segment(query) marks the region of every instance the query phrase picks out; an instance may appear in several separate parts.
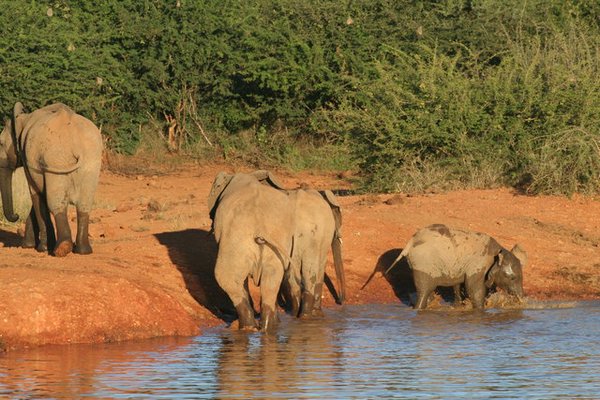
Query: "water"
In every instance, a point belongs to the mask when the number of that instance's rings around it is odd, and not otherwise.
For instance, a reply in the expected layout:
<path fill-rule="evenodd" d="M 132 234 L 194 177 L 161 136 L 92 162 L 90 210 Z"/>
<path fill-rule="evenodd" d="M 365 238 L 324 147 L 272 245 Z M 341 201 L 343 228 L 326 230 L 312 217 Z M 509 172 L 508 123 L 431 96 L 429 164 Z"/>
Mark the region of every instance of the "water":
<path fill-rule="evenodd" d="M 242 333 L 225 328 L 211 330 L 196 338 L 162 339 L 117 344 L 52 346 L 0 355 L 0 398 L 241 398 L 506 398 L 599 398 L 600 394 L 600 302 L 584 302 L 570 308 L 511 310 L 489 310 L 484 313 L 442 311 L 416 312 L 403 305 L 377 305 L 349 306 L 328 310 L 323 318 L 310 321 L 300 321 L 284 316 L 277 334 Z"/>

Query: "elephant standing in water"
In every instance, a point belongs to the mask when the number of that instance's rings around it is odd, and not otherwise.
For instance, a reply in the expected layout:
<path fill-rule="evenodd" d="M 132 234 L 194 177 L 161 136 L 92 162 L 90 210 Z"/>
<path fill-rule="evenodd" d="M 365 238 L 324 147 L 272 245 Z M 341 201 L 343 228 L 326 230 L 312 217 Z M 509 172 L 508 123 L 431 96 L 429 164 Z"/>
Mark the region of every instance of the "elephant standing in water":
<path fill-rule="evenodd" d="M 11 120 L 6 123 L 0 137 L 0 186 L 4 214 L 7 220 L 14 222 L 20 217 L 14 213 L 12 194 L 12 174 L 17 167 L 24 167 L 30 190 L 32 201 L 32 210 L 27 218 L 23 247 L 37 247 L 37 251 L 47 251 L 49 246 L 54 246 L 53 253 L 57 256 L 62 257 L 73 251 L 80 254 L 88 254 L 92 252 L 88 234 L 89 214 L 92 208 L 93 201 L 99 178 L 103 145 L 101 135 L 98 129 L 91 121 L 76 113 L 64 104 L 57 103 L 39 109 L 31 113 L 24 113 L 22 103 L 16 102 Z M 74 204 L 77 210 L 77 234 L 74 248 L 67 215 L 68 203 Z M 56 237 L 50 215 L 50 211 L 53 215 L 56 226 Z"/>
<path fill-rule="evenodd" d="M 430 295 L 437 286 L 454 286 L 456 296 L 458 285 L 464 283 L 468 295 L 475 308 L 482 310 L 487 289 L 497 286 L 521 299 L 523 295 L 522 280 L 522 268 L 526 265 L 527 257 L 526 252 L 516 245 L 509 251 L 501 246 L 498 242 L 486 234 L 449 228 L 439 223 L 423 228 L 414 234 L 401 253 L 388 269 L 386 273 L 402 258 L 406 256 L 413 273 L 414 282 L 417 292 L 417 302 L 414 308 L 425 309 Z"/>
<path fill-rule="evenodd" d="M 328 190 L 321 192 L 310 189 L 298 189 L 285 191 L 296 194 L 294 249 L 292 259 L 292 267 L 287 271 L 285 281 L 288 299 L 291 303 L 293 316 L 306 316 L 320 312 L 325 271 L 329 246 L 332 250 L 337 281 L 339 286 L 338 301 L 341 305 L 345 298 L 345 277 L 342 258 L 341 241 L 341 229 L 342 219 L 340 206 L 334 194 Z M 268 171 L 256 171 L 255 175 L 263 182 L 281 190 L 285 190 Z"/>
<path fill-rule="evenodd" d="M 257 327 L 247 285 L 247 280 L 250 276 L 260 289 L 261 299 L 261 310 L 260 329 L 264 331 L 271 331 L 277 323 L 277 297 L 284 274 L 290 263 L 293 243 L 294 223 L 295 195 L 285 193 L 263 184 L 253 174 L 227 174 L 221 171 L 214 180 L 208 199 L 208 206 L 218 247 L 218 251 L 215 269 L 215 277 L 218 283 L 229 296 L 237 310 L 240 329 L 253 329 Z"/>

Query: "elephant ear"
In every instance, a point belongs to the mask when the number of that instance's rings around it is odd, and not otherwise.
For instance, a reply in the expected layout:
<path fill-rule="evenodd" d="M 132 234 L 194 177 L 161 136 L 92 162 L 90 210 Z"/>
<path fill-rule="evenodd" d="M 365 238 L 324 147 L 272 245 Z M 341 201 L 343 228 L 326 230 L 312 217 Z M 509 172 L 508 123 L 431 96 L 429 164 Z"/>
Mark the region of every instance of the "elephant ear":
<path fill-rule="evenodd" d="M 521 267 L 523 267 L 527 264 L 528 258 L 526 251 L 521 247 L 520 248 L 519 244 L 515 244 L 515 246 L 511 249 L 511 253 L 520 261 Z"/>
<path fill-rule="evenodd" d="M 19 134 L 22 130 L 22 126 L 18 125 L 18 121 L 17 117 L 22 114 L 24 113 L 24 108 L 21 102 L 16 102 L 13 108 L 12 121 L 12 133 L 16 139 L 17 135 L 17 131 Z"/>
<path fill-rule="evenodd" d="M 11 117 L 11 135 L 13 142 L 16 157 L 15 164 L 17 167 L 23 165 L 23 159 L 19 137 L 21 135 L 23 128 L 22 123 L 19 122 L 18 116 L 24 113 L 24 108 L 21 102 L 16 102 L 13 108 L 13 113 Z"/>
<path fill-rule="evenodd" d="M 258 170 L 252 173 L 252 175 L 256 177 L 258 181 L 264 184 L 267 184 L 272 187 L 279 190 L 286 190 L 284 186 L 278 181 L 272 173 L 266 170 Z"/>
<path fill-rule="evenodd" d="M 24 113 L 24 108 L 21 102 L 16 102 L 13 108 L 13 114 L 16 118 L 16 116 L 21 114 Z"/>
<path fill-rule="evenodd" d="M 489 289 L 494 285 L 497 276 L 500 271 L 504 256 L 501 250 L 494 258 L 494 261 L 491 268 L 488 270 L 485 282 L 485 286 Z"/>
<path fill-rule="evenodd" d="M 232 179 L 234 175 L 221 171 L 216 176 L 211 188 L 207 201 L 210 217 L 213 221 L 218 204 L 218 200 L 225 189 Z"/>
<path fill-rule="evenodd" d="M 329 190 L 324 190 L 319 192 L 323 198 L 327 201 L 331 208 L 334 215 L 335 220 L 336 224 L 336 233 L 342 225 L 341 207 L 337 200 L 337 198 L 333 192 Z"/>

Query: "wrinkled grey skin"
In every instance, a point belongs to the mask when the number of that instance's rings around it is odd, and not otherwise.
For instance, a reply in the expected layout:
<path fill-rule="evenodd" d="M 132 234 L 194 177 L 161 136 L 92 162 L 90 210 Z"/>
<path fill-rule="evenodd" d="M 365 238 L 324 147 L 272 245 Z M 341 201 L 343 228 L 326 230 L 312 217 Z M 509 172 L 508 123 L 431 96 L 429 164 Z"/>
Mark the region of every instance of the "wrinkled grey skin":
<path fill-rule="evenodd" d="M 338 302 L 342 304 L 345 297 L 345 276 L 343 266 L 341 244 L 341 209 L 334 194 L 330 191 L 319 192 L 311 189 L 286 190 L 286 192 L 296 194 L 294 249 L 292 259 L 292 267 L 286 273 L 285 281 L 291 302 L 293 315 L 303 317 L 320 313 L 326 263 L 329 247 L 331 247 L 333 255 L 339 292 Z M 253 174 L 262 182 L 284 191 L 285 190 L 268 171 L 257 171 Z"/>
<path fill-rule="evenodd" d="M 237 311 L 240 329 L 253 329 L 257 327 L 251 302 L 247 287 L 247 280 L 250 276 L 260 289 L 261 299 L 261 310 L 260 329 L 264 331 L 272 331 L 277 323 L 276 301 L 285 270 L 289 267 L 293 244 L 295 195 L 285 193 L 263 184 L 252 174 L 228 174 L 221 172 L 215 178 L 208 199 L 208 206 L 218 247 L 218 251 L 215 269 L 215 277 L 218 283 L 231 299 Z"/>
<path fill-rule="evenodd" d="M 516 244 L 510 252 L 499 245 L 497 241 L 485 234 L 450 228 L 444 225 L 436 224 L 424 228 L 415 233 L 388 271 L 403 257 L 406 257 L 411 268 L 417 293 L 416 309 L 425 309 L 430 295 L 437 286 L 453 286 L 457 295 L 457 289 L 463 282 L 474 308 L 482 310 L 488 289 L 497 286 L 521 299 L 523 298 L 522 271 L 527 259 L 526 253 Z"/>
<path fill-rule="evenodd" d="M 32 200 L 32 209 L 27 219 L 23 247 L 37 247 L 37 251 L 45 251 L 56 242 L 53 252 L 57 256 L 64 256 L 73 251 L 80 254 L 88 254 L 92 252 L 88 236 L 89 214 L 92 208 L 93 200 L 99 177 L 103 145 L 101 135 L 98 129 L 92 122 L 59 102 L 39 109 L 31 113 L 25 113 L 21 102 L 14 105 L 12 120 L 6 123 L 0 137 L 0 189 L 2 194 L 3 212 L 7 220 L 14 222 L 19 218 L 14 212 L 12 196 L 12 176 L 15 169 L 23 165 L 29 186 Z M 77 211 L 77 233 L 74 249 L 67 214 L 68 204 L 75 204 Z M 56 225 L 56 238 L 50 214 L 53 214 Z"/>

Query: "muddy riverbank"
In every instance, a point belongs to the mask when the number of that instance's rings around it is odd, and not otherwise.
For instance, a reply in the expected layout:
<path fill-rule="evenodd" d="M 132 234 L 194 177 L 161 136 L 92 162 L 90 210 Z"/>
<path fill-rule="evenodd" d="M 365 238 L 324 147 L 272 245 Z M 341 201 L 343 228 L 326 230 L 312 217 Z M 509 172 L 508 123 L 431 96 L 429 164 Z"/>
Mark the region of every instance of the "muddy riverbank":
<path fill-rule="evenodd" d="M 197 335 L 205 328 L 226 323 L 217 316 L 230 305 L 212 277 L 216 247 L 211 235 L 206 200 L 213 178 L 218 171 L 247 171 L 242 167 L 214 165 L 190 165 L 169 172 L 147 169 L 131 169 L 128 174 L 103 171 L 90 227 L 95 254 L 88 256 L 71 255 L 61 259 L 19 248 L 19 226 L 0 226 L 0 347 L 9 348 L 46 344 L 105 342 L 170 335 Z M 528 252 L 529 262 L 524 272 L 524 290 L 529 297 L 540 300 L 571 300 L 600 299 L 600 199 L 580 196 L 571 198 L 548 196 L 532 197 L 518 194 L 511 189 L 469 190 L 415 196 L 397 195 L 351 195 L 339 197 L 343 212 L 344 260 L 347 272 L 348 304 L 401 303 L 406 277 L 399 271 L 386 278 L 376 278 L 363 290 L 359 289 L 375 269 L 385 267 L 417 229 L 428 224 L 439 223 L 488 233 L 508 248 L 519 242 Z M 351 189 L 351 183 L 336 174 L 280 172 L 276 176 L 289 187 L 305 185 L 321 189 Z M 330 294 L 324 300 L 326 307 L 336 307 Z M 335 276 L 329 264 L 329 275 Z"/>

